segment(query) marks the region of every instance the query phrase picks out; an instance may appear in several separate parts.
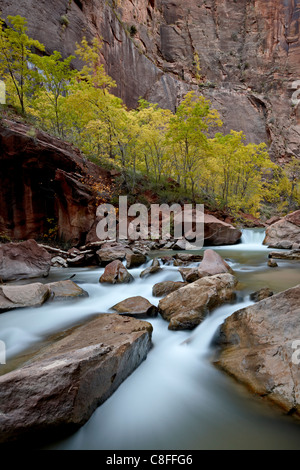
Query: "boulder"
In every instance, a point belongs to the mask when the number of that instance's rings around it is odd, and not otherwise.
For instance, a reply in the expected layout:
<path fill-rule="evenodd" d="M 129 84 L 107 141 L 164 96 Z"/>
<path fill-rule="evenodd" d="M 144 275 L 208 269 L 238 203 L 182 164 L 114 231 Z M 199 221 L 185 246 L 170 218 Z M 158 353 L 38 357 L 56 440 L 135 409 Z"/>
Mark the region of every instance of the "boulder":
<path fill-rule="evenodd" d="M 127 253 L 126 256 L 126 265 L 127 269 L 129 269 L 141 266 L 142 265 L 147 261 L 147 256 L 141 253 Z"/>
<path fill-rule="evenodd" d="M 277 222 L 268 227 L 266 231 L 266 235 L 263 244 L 271 248 L 286 249 L 291 249 L 294 244 L 300 244 L 300 210 L 288 215 Z"/>
<path fill-rule="evenodd" d="M 267 288 L 263 288 L 258 291 L 254 292 L 255 293 L 250 294 L 250 300 L 252 300 L 256 302 L 258 302 L 265 299 L 270 297 L 274 295 L 273 291 L 266 287 Z"/>
<path fill-rule="evenodd" d="M 183 281 L 188 283 L 192 283 L 198 280 L 200 277 L 198 270 L 198 268 L 181 268 L 177 271 L 179 271 L 182 277 Z"/>
<path fill-rule="evenodd" d="M 51 266 L 56 267 L 60 267 L 67 268 L 68 266 L 68 264 L 66 260 L 60 256 L 56 256 L 51 259 Z"/>
<path fill-rule="evenodd" d="M 158 259 L 154 259 L 151 266 L 147 268 L 141 272 L 140 277 L 143 278 L 149 275 L 151 275 L 161 271 L 162 269 L 160 266 L 159 260 Z"/>
<path fill-rule="evenodd" d="M 233 272 L 229 266 L 218 253 L 210 249 L 205 250 L 203 260 L 198 267 L 199 277 L 211 276 L 224 273 Z"/>
<path fill-rule="evenodd" d="M 115 260 L 107 265 L 103 274 L 100 278 L 100 282 L 103 283 L 108 283 L 112 284 L 121 283 L 129 283 L 133 281 L 134 279 L 131 274 L 130 274 L 120 260 Z"/>
<path fill-rule="evenodd" d="M 300 417 L 300 381 L 299 354 L 300 324 L 299 320 L 300 310 L 300 285 L 296 287 L 268 298 L 256 304 L 236 312 L 228 318 L 222 326 L 219 338 L 220 351 L 215 361 L 218 366 L 249 388 L 254 393 L 275 403 L 288 413 Z"/>
<path fill-rule="evenodd" d="M 157 307 L 153 305 L 146 299 L 140 296 L 135 296 L 137 297 L 132 297 L 120 302 L 112 307 L 112 310 L 116 311 L 117 313 L 138 318 L 142 318 L 155 317 L 158 315 L 158 311 Z"/>
<path fill-rule="evenodd" d="M 73 432 L 87 421 L 98 406 L 102 404 L 139 365 L 146 357 L 151 345 L 152 326 L 147 322 L 112 314 L 105 314 L 65 333 L 63 338 L 46 347 L 21 368 L 0 377 L 1 400 L 0 405 L 0 443 L 19 442 L 26 440 L 30 441 L 50 436 L 56 439 L 61 432 Z"/>
<path fill-rule="evenodd" d="M 120 245 L 112 246 L 108 245 L 108 246 L 102 248 L 96 252 L 97 257 L 100 265 L 104 266 L 116 260 L 122 261 L 125 259 L 126 253 L 125 247 Z"/>
<path fill-rule="evenodd" d="M 211 215 L 205 214 L 204 217 L 204 243 L 206 246 L 210 246 L 231 245 L 236 244 L 240 241 L 242 236 L 242 232 L 230 224 L 224 222 L 219 220 L 215 217 Z"/>
<path fill-rule="evenodd" d="M 50 294 L 50 290 L 48 286 L 40 283 L 33 283 L 35 284 L 23 285 L 19 286 L 11 285 L 7 286 L 7 285 L 0 286 L 0 312 L 11 310 L 17 308 L 34 307 L 38 307 L 42 305 L 49 298 Z"/>
<path fill-rule="evenodd" d="M 42 277 L 48 277 L 51 266 L 51 255 L 43 248 L 38 245 L 35 240 L 28 240 L 28 241 L 17 243 L 11 243 L 0 246 L 0 278 L 3 282 L 7 282 L 16 280 L 27 279 Z"/>
<path fill-rule="evenodd" d="M 278 266 L 277 262 L 272 259 L 269 259 L 268 262 L 268 266 L 272 268 L 277 268 Z"/>
<path fill-rule="evenodd" d="M 232 274 L 221 274 L 210 277 L 205 277 L 178 290 L 170 294 L 159 302 L 159 311 L 161 315 L 165 320 L 170 322 L 169 329 L 174 330 L 192 329 L 201 323 L 211 310 L 227 301 L 231 301 L 235 296 L 234 290 L 237 283 L 236 279 Z"/>
<path fill-rule="evenodd" d="M 152 293 L 154 297 L 162 297 L 168 295 L 173 292 L 187 285 L 187 282 L 164 281 L 156 284 L 153 287 Z"/>
<path fill-rule="evenodd" d="M 71 280 L 63 280 L 65 281 L 60 281 L 47 284 L 47 285 L 51 292 L 55 300 L 67 299 L 79 297 L 88 297 L 88 293 Z"/>

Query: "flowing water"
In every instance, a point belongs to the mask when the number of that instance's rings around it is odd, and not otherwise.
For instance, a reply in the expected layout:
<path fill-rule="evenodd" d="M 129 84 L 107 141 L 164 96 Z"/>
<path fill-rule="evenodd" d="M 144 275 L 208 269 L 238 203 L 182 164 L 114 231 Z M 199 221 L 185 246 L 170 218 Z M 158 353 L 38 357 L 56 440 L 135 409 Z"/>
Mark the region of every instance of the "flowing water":
<path fill-rule="evenodd" d="M 50 449 L 157 450 L 238 449 L 300 449 L 300 424 L 252 396 L 242 387 L 212 365 L 213 340 L 224 320 L 235 311 L 252 304 L 248 297 L 250 293 L 268 285 L 275 293 L 300 284 L 299 263 L 279 261 L 279 269 L 267 267 L 268 249 L 262 245 L 264 234 L 262 230 L 244 230 L 241 245 L 215 248 L 229 263 L 241 283 L 236 303 L 223 306 L 217 309 L 199 326 L 191 332 L 172 332 L 168 330 L 168 324 L 159 317 L 150 320 L 153 325 L 153 347 L 146 360 L 93 415 L 81 429 L 69 438 L 51 445 Z M 76 273 L 74 281 L 89 292 L 89 298 L 67 303 L 46 304 L 42 308 L 17 310 L 0 315 L 0 339 L 6 343 L 8 360 L 7 371 L 25 359 L 28 350 L 38 346 L 49 336 L 90 318 L 97 313 L 109 312 L 112 305 L 130 296 L 141 295 L 157 306 L 159 299 L 152 297 L 152 287 L 155 283 L 167 280 L 181 280 L 178 269 L 172 266 L 164 266 L 162 271 L 145 279 L 138 278 L 142 268 L 131 270 L 136 282 L 128 285 L 108 286 L 99 284 L 99 278 L 104 269 L 54 269 L 47 281 L 66 278 Z"/>

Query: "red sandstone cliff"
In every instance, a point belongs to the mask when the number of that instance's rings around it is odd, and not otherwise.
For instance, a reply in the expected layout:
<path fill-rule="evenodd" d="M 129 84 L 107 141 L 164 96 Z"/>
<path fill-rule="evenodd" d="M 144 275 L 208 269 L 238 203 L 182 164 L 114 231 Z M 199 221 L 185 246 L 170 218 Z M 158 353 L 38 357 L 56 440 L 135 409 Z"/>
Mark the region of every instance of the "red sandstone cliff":
<path fill-rule="evenodd" d="M 300 107 L 292 101 L 292 94 L 297 99 L 295 80 L 300 80 L 300 53 L 299 30 L 300 0 L 86 0 L 39 0 L 0 0 L 0 8 L 5 16 L 9 14 L 19 14 L 28 18 L 30 34 L 44 43 L 49 51 L 56 49 L 60 50 L 66 55 L 73 52 L 75 43 L 85 35 L 89 38 L 103 36 L 103 59 L 108 73 L 118 82 L 118 93 L 129 106 L 134 106 L 140 96 L 173 110 L 187 90 L 198 86 L 196 81 L 195 54 L 199 55 L 202 78 L 201 90 L 222 113 L 227 129 L 243 130 L 249 139 L 255 142 L 266 141 L 279 162 L 293 155 L 299 156 L 300 130 Z M 64 27 L 61 21 L 62 15 L 67 15 L 69 23 Z"/>
<path fill-rule="evenodd" d="M 22 124 L 4 120 L 0 125 L 0 234 L 4 233 L 14 239 L 27 239 L 31 238 L 40 239 L 51 230 L 57 229 L 57 234 L 61 240 L 69 241 L 74 244 L 83 243 L 95 220 L 97 202 L 93 190 L 88 182 L 94 177 L 94 181 L 100 180 L 109 182 L 110 178 L 109 173 L 83 158 L 77 149 L 42 132 L 37 132 L 35 136 L 30 135 L 30 128 Z"/>

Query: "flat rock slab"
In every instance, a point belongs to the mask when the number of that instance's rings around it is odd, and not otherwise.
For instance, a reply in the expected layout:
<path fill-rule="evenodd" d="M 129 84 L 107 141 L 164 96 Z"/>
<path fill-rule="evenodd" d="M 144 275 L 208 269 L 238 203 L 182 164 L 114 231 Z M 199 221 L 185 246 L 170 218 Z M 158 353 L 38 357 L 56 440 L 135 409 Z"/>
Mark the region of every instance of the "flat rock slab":
<path fill-rule="evenodd" d="M 151 347 L 152 326 L 146 322 L 113 314 L 103 314 L 83 325 L 68 331 L 64 338 L 45 348 L 23 367 L 0 377 L 0 443 L 6 443 L 18 440 L 37 438 L 42 436 L 55 437 L 61 432 L 72 432 L 85 423 L 99 405 L 103 403 L 140 364 L 146 357 Z"/>
<path fill-rule="evenodd" d="M 283 252 L 278 252 L 276 251 L 269 253 L 269 258 L 271 259 L 290 260 L 296 260 L 300 261 L 300 250 L 291 250 L 293 251 Z"/>
<path fill-rule="evenodd" d="M 120 302 L 112 307 L 113 310 L 120 314 L 125 315 L 133 316 L 139 318 L 144 318 L 155 317 L 158 315 L 158 311 L 157 307 L 152 304 L 146 299 L 140 296 L 135 296 Z"/>
<path fill-rule="evenodd" d="M 277 294 L 254 305 L 238 311 L 229 317 L 222 326 L 219 341 L 221 349 L 217 359 L 216 364 L 240 382 L 244 384 L 254 393 L 270 400 L 287 412 L 300 418 L 300 317 L 300 285 L 281 293 Z"/>
<path fill-rule="evenodd" d="M 31 307 L 38 307 L 44 304 L 44 303 L 50 296 L 50 291 L 48 286 L 41 283 L 36 283 L 22 286 L 5 285 L 0 287 L 0 312 L 8 311 L 14 309 L 18 308 Z"/>
<path fill-rule="evenodd" d="M 56 300 L 66 299 L 78 297 L 88 297 L 88 293 L 71 280 L 66 280 L 64 281 L 60 281 L 47 284 L 51 292 Z"/>
<path fill-rule="evenodd" d="M 193 329 L 201 323 L 210 311 L 220 305 L 233 299 L 236 296 L 234 290 L 237 283 L 236 278 L 230 274 L 221 274 L 209 277 L 205 277 L 190 284 L 168 295 L 159 302 L 159 312 L 164 319 L 169 322 L 169 329 L 176 330 Z"/>

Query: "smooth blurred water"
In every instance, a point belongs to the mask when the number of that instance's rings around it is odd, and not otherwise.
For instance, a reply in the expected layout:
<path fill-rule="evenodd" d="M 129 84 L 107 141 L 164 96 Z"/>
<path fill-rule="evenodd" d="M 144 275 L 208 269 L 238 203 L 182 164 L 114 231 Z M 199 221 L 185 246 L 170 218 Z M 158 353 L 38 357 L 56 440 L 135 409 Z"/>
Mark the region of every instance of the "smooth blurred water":
<path fill-rule="evenodd" d="M 235 311 L 251 304 L 248 294 L 259 288 L 267 286 L 277 292 L 300 283 L 299 264 L 279 262 L 279 268 L 275 270 L 267 266 L 268 249 L 261 246 L 263 231 L 244 231 L 242 244 L 231 247 L 213 247 L 229 262 L 240 282 L 237 301 L 216 309 L 196 330 L 172 332 L 168 330 L 168 324 L 160 317 L 150 320 L 154 328 L 153 337 L 153 347 L 146 360 L 93 415 L 87 424 L 72 436 L 47 447 L 53 449 L 128 449 L 132 450 L 147 449 L 300 449 L 300 425 L 291 418 L 283 416 L 266 404 L 253 397 L 243 388 L 212 365 L 213 340 L 224 320 Z M 111 307 L 118 302 L 134 295 L 141 295 L 157 306 L 159 299 L 152 296 L 152 288 L 155 283 L 167 280 L 182 280 L 177 267 L 163 266 L 163 271 L 143 279 L 138 276 L 145 266 L 130 271 L 136 280 L 131 284 L 110 286 L 99 284 L 99 278 L 104 269 L 52 270 L 51 279 L 62 279 L 76 273 L 74 280 L 89 293 L 90 298 L 69 302 L 49 303 L 38 309 L 28 309 L 18 310 L 0 315 L 0 339 L 6 342 L 9 361 L 13 364 L 17 357 L 52 334 L 79 323 L 97 313 L 109 312 Z"/>

